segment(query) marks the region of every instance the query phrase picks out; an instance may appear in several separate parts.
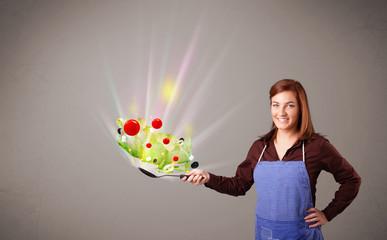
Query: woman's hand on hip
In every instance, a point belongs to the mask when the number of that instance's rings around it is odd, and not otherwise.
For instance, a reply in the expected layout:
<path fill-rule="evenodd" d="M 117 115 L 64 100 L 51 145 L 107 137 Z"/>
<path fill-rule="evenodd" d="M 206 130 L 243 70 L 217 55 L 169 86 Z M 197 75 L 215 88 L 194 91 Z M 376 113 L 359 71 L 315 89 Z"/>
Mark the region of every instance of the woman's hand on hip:
<path fill-rule="evenodd" d="M 182 180 L 183 182 L 187 181 L 192 183 L 194 185 L 200 185 L 208 182 L 210 177 L 209 173 L 203 170 L 198 169 L 194 169 L 187 175 L 190 175 L 187 180 L 187 177 L 183 177 Z"/>
<path fill-rule="evenodd" d="M 315 208 L 311 208 L 307 210 L 307 213 L 312 212 L 314 212 L 313 213 L 305 217 L 305 222 L 309 223 L 312 222 L 317 222 L 314 224 L 309 226 L 309 228 L 311 228 L 326 224 L 328 221 L 323 212 Z"/>

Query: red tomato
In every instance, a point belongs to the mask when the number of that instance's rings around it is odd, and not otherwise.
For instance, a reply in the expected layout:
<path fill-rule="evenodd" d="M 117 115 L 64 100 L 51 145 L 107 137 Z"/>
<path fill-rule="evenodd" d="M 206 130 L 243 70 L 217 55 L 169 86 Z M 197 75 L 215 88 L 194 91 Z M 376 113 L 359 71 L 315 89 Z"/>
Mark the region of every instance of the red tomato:
<path fill-rule="evenodd" d="M 173 159 L 174 161 L 178 161 L 179 159 L 179 157 L 178 156 L 174 156 Z"/>
<path fill-rule="evenodd" d="M 159 119 L 157 118 L 153 120 L 152 123 L 152 127 L 156 129 L 158 129 L 162 127 L 162 121 Z"/>
<path fill-rule="evenodd" d="M 136 120 L 132 119 L 130 119 L 125 123 L 124 128 L 125 133 L 131 136 L 134 136 L 138 134 L 140 130 L 140 125 Z"/>
<path fill-rule="evenodd" d="M 169 145 L 170 141 L 168 138 L 164 138 L 163 141 L 163 143 L 167 145 L 168 143 Z"/>
<path fill-rule="evenodd" d="M 152 146 L 152 144 L 151 143 L 147 143 L 146 146 L 147 148 L 151 148 Z"/>

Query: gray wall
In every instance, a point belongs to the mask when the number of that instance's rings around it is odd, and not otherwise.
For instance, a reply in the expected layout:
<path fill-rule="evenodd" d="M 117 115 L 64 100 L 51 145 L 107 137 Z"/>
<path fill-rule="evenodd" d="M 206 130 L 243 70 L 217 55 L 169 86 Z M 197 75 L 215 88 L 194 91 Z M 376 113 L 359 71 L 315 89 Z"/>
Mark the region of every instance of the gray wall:
<path fill-rule="evenodd" d="M 387 5 L 385 1 L 174 1 L 2 1 L 0 6 L 0 239 L 11 239 L 253 239 L 255 190 L 250 190 L 246 196 L 237 198 L 219 194 L 202 186 L 196 187 L 179 181 L 151 179 L 140 173 L 115 142 L 115 117 L 161 117 L 165 123 L 163 131 L 185 136 L 182 130 L 188 123 L 192 127 L 193 153 L 203 168 L 216 174 L 232 176 L 254 140 L 269 130 L 271 124 L 268 101 L 268 90 L 273 83 L 282 78 L 293 78 L 302 82 L 308 94 L 315 128 L 326 136 L 361 175 L 363 182 L 359 195 L 345 211 L 322 228 L 326 239 L 383 239 L 386 235 L 387 189 L 384 185 L 386 178 L 386 121 Z M 322 173 L 318 182 L 317 207 L 322 209 L 329 203 L 338 186 L 329 173 Z M 168 105 L 160 99 L 161 83 L 165 78 L 180 79 L 177 100 Z"/>

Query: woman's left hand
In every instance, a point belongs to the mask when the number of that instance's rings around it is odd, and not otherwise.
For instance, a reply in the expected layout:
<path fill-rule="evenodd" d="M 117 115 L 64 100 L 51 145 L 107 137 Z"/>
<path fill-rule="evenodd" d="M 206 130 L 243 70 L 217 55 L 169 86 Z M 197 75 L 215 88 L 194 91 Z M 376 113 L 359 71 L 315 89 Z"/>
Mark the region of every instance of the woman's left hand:
<path fill-rule="evenodd" d="M 309 223 L 310 222 L 317 222 L 314 224 L 309 226 L 309 228 L 311 228 L 326 224 L 328 221 L 323 212 L 315 208 L 311 208 L 307 210 L 307 213 L 312 212 L 314 212 L 303 219 L 307 220 L 305 222 Z"/>

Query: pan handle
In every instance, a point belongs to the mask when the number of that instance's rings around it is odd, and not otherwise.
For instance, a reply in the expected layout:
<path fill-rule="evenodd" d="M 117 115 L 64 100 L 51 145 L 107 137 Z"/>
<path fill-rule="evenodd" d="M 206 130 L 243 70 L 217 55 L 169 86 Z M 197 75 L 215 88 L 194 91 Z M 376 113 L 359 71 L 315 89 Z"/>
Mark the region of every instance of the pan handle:
<path fill-rule="evenodd" d="M 183 177 L 187 177 L 187 180 L 190 176 L 191 175 L 187 175 L 181 174 L 180 177 L 181 180 Z M 203 176 L 201 180 L 205 179 Z"/>

